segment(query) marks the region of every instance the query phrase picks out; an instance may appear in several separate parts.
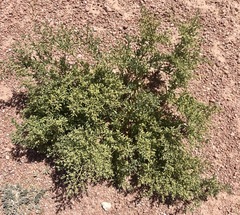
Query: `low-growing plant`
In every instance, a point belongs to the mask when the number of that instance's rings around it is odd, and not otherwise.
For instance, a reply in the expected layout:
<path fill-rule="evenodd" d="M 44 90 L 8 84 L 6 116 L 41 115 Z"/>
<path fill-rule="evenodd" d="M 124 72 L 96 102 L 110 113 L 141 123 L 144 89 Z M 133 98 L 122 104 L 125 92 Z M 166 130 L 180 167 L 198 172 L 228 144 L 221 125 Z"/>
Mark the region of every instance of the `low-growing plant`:
<path fill-rule="evenodd" d="M 154 16 L 145 11 L 140 20 L 139 35 L 128 35 L 125 39 L 108 51 L 99 48 L 101 44 L 90 31 L 80 31 L 63 27 L 59 29 L 54 29 L 47 26 L 38 28 L 34 39 L 26 39 L 17 46 L 12 59 L 12 67 L 20 76 L 24 78 L 28 96 L 26 107 L 23 112 L 24 122 L 17 124 L 17 130 L 13 137 L 13 142 L 44 153 L 54 159 L 57 170 L 62 173 L 62 177 L 67 187 L 67 194 L 71 196 L 86 188 L 87 183 L 94 183 L 103 180 L 108 180 L 114 183 L 117 187 L 129 190 L 141 190 L 141 194 L 159 197 L 163 202 L 167 199 L 189 201 L 197 199 L 204 199 L 208 196 L 217 194 L 220 187 L 214 178 L 207 178 L 204 174 L 204 162 L 193 154 L 194 147 L 201 142 L 214 108 L 197 101 L 188 91 L 188 82 L 191 78 L 194 70 L 201 60 L 200 53 L 200 40 L 198 36 L 199 19 L 195 18 L 179 27 L 179 39 L 173 44 L 170 37 L 160 32 L 159 24 Z"/>
<path fill-rule="evenodd" d="M 24 189 L 22 186 L 18 185 L 7 185 L 1 189 L 1 200 L 3 208 L 4 214 L 9 215 L 15 215 L 32 214 L 32 212 L 39 214 L 41 213 L 41 208 L 39 207 L 39 203 L 41 199 L 44 195 L 45 191 L 41 190 L 31 189 Z"/>

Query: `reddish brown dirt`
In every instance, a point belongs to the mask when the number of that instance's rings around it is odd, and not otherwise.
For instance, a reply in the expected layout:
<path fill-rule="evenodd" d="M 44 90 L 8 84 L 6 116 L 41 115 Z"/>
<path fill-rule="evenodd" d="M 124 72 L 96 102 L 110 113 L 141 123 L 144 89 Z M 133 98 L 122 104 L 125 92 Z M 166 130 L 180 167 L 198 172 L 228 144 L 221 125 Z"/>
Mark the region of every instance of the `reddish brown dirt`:
<path fill-rule="evenodd" d="M 205 102 L 211 102 L 216 104 L 222 109 L 213 118 L 212 124 L 209 134 L 209 141 L 204 145 L 203 149 L 197 152 L 201 156 L 209 160 L 211 164 L 210 173 L 215 175 L 221 182 L 228 183 L 232 188 L 232 194 L 222 193 L 218 195 L 216 199 L 210 199 L 202 204 L 193 212 L 189 212 L 185 214 L 215 215 L 223 215 L 227 214 L 240 215 L 240 108 L 240 0 L 234 0 L 166 0 L 101 0 L 97 1 L 57 0 L 0 0 L 0 60 L 6 59 L 11 52 L 11 46 L 24 33 L 31 32 L 35 22 L 46 21 L 56 26 L 61 23 L 78 27 L 88 24 L 94 29 L 95 33 L 101 36 L 107 45 L 114 42 L 126 32 L 131 33 L 136 30 L 136 22 L 140 14 L 140 6 L 144 5 L 159 16 L 165 26 L 172 26 L 173 19 L 185 20 L 194 15 L 198 9 L 201 20 L 204 41 L 202 54 L 210 60 L 210 64 L 200 65 L 196 72 L 197 76 L 191 84 L 191 90 L 198 98 Z M 25 187 L 31 186 L 48 190 L 41 204 L 43 210 L 42 214 L 49 215 L 55 214 L 59 204 L 57 200 L 53 182 L 50 176 L 51 168 L 37 157 L 31 162 L 24 155 L 16 160 L 10 155 L 13 147 L 10 140 L 10 135 L 14 128 L 11 122 L 12 118 L 20 119 L 17 110 L 22 101 L 16 100 L 17 82 L 12 78 L 0 80 L 0 187 L 9 184 L 20 184 Z M 72 207 L 59 212 L 59 214 L 75 214 L 92 215 L 99 214 L 184 214 L 176 211 L 176 207 L 168 207 L 161 205 L 152 204 L 146 199 L 136 202 L 133 195 L 125 196 L 114 189 L 104 184 L 89 188 L 88 195 L 84 195 L 79 202 L 73 202 Z M 108 212 L 104 212 L 100 205 L 102 201 L 108 201 L 112 203 L 112 209 Z"/>

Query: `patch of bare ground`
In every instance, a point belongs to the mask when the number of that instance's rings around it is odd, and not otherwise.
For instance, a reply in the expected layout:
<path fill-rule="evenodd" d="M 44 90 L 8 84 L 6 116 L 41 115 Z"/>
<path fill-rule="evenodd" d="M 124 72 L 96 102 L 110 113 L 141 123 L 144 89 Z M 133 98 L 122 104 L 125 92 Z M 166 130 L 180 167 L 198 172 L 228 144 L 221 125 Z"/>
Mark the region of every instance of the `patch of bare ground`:
<path fill-rule="evenodd" d="M 164 25 L 171 26 L 175 19 L 186 20 L 198 12 L 201 18 L 203 42 L 203 56 L 209 59 L 209 64 L 200 65 L 196 72 L 196 79 L 191 82 L 191 90 L 198 98 L 207 103 L 213 103 L 219 106 L 220 110 L 213 118 L 208 141 L 201 150 L 197 151 L 199 155 L 210 162 L 211 166 L 209 173 L 214 174 L 221 182 L 229 184 L 232 188 L 232 194 L 222 193 L 218 195 L 216 199 L 210 199 L 202 204 L 193 212 L 188 211 L 186 214 L 217 215 L 229 214 L 234 215 L 240 214 L 240 112 L 240 57 L 239 53 L 240 47 L 240 0 L 181 0 L 177 1 L 171 0 L 101 0 L 97 1 L 89 0 L 84 1 L 70 0 L 0 0 L 0 60 L 4 60 L 10 55 L 12 44 L 19 39 L 22 34 L 31 32 L 35 23 L 47 21 L 52 25 L 64 24 L 80 28 L 85 25 L 90 25 L 96 34 L 103 38 L 106 46 L 113 43 L 127 33 L 134 33 L 136 28 L 136 22 L 140 14 L 140 9 L 142 5 L 148 8 L 160 17 Z M 24 187 L 33 187 L 47 190 L 41 203 L 42 213 L 47 215 L 56 214 L 61 202 L 57 194 L 51 174 L 52 170 L 48 162 L 38 154 L 29 153 L 16 156 L 16 150 L 10 140 L 10 134 L 15 129 L 11 121 L 12 117 L 20 121 L 19 110 L 24 99 L 18 91 L 16 81 L 12 78 L 0 81 L 0 188 L 8 184 L 20 184 Z M 105 184 L 100 184 L 89 187 L 88 194 L 73 203 L 64 210 L 59 211 L 59 214 L 81 214 L 85 215 L 118 214 L 184 214 L 175 207 L 169 207 L 152 203 L 147 198 L 140 201 L 136 200 L 134 195 L 125 195 L 119 192 L 112 187 Z M 108 212 L 103 211 L 100 205 L 102 201 L 112 202 L 112 209 Z M 4 213 L 0 209 L 0 214 Z"/>

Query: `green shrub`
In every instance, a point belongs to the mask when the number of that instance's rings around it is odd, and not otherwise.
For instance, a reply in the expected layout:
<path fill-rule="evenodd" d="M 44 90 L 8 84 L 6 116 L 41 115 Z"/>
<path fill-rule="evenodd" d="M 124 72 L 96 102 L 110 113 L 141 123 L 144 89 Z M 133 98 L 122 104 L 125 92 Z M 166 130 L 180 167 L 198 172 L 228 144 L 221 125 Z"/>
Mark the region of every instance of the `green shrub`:
<path fill-rule="evenodd" d="M 179 27 L 179 39 L 175 45 L 171 40 L 159 32 L 159 26 L 154 17 L 145 11 L 142 16 L 139 27 L 139 35 L 129 36 L 110 51 L 100 50 L 101 45 L 88 29 L 80 32 L 75 29 L 62 28 L 55 30 L 47 26 L 39 28 L 34 39 L 26 39 L 15 49 L 15 53 L 12 59 L 12 67 L 25 81 L 25 85 L 28 90 L 28 98 L 27 105 L 23 113 L 24 122 L 17 125 L 17 130 L 13 137 L 13 142 L 44 153 L 54 159 L 57 170 L 63 173 L 62 178 L 66 184 L 68 195 L 72 195 L 85 188 L 86 184 L 106 180 L 113 182 L 117 187 L 132 190 L 140 189 L 142 194 L 158 196 L 163 202 L 167 199 L 189 201 L 196 199 L 203 199 L 218 192 L 220 187 L 214 178 L 204 178 L 204 166 L 202 161 L 193 155 L 192 151 L 197 143 L 201 142 L 213 109 L 195 99 L 187 90 L 187 85 L 192 76 L 194 69 L 200 61 L 200 45 L 198 35 L 198 19 L 194 18 L 189 23 L 183 24 Z"/>

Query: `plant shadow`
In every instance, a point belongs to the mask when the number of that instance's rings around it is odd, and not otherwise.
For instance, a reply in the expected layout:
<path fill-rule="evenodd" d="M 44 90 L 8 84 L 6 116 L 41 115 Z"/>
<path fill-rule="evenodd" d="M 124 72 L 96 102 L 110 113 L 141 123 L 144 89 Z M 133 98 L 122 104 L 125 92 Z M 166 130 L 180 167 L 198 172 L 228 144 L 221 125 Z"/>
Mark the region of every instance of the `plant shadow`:
<path fill-rule="evenodd" d="M 53 188 L 50 189 L 54 196 L 53 197 L 56 204 L 56 212 L 59 213 L 59 212 L 64 210 L 67 208 L 71 208 L 73 198 L 79 198 L 79 196 L 75 196 L 72 198 L 68 198 L 66 194 L 67 193 L 66 186 L 62 177 L 65 173 L 57 171 L 54 164 L 54 160 L 51 158 L 47 157 L 47 155 L 43 153 L 41 153 L 33 149 L 27 149 L 22 146 L 18 145 L 15 145 L 11 152 L 11 156 L 15 161 L 20 162 L 22 158 L 26 158 L 26 162 L 29 163 L 38 163 L 43 162 L 48 166 L 50 167 L 51 171 L 49 175 L 53 183 Z"/>
<path fill-rule="evenodd" d="M 0 100 L 0 110 L 2 110 L 8 108 L 16 108 L 16 113 L 18 114 L 23 110 L 26 105 L 27 100 L 28 98 L 26 93 L 24 92 L 19 92 L 13 91 L 12 93 L 12 97 L 8 100 L 7 101 L 3 100 Z"/>

